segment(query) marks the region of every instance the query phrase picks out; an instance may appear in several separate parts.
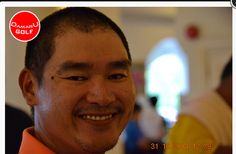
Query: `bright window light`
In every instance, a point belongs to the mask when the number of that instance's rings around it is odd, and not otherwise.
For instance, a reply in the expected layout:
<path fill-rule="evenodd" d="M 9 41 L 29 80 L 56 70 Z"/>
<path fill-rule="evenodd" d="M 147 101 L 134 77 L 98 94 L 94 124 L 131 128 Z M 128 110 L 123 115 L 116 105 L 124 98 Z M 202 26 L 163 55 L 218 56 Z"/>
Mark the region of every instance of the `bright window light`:
<path fill-rule="evenodd" d="M 170 122 L 175 122 L 179 111 L 181 99 L 181 95 L 186 93 L 188 89 L 188 79 L 187 75 L 188 75 L 186 58 L 183 52 L 178 43 L 175 39 L 166 39 L 159 44 L 150 55 L 148 62 L 146 68 L 145 75 L 146 85 L 145 90 L 148 96 L 158 96 L 158 103 L 156 107 L 158 112 L 162 116 Z"/>

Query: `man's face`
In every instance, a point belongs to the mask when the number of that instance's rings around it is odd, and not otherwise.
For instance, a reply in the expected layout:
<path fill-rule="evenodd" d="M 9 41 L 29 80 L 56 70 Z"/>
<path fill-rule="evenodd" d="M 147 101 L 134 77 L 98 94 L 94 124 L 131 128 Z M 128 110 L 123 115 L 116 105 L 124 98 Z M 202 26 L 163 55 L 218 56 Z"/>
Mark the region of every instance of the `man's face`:
<path fill-rule="evenodd" d="M 90 33 L 81 32 L 71 28 L 69 31 L 55 39 L 55 51 L 52 57 L 45 66 L 42 85 L 39 88 L 36 95 L 38 103 L 35 107 L 35 131 L 37 136 L 52 149 L 59 153 L 85 153 L 86 150 L 91 153 L 96 152 L 103 152 L 114 146 L 117 141 L 120 134 L 126 125 L 134 107 L 135 92 L 130 70 L 130 62 L 127 55 L 126 50 L 117 34 L 110 30 L 96 30 Z"/>

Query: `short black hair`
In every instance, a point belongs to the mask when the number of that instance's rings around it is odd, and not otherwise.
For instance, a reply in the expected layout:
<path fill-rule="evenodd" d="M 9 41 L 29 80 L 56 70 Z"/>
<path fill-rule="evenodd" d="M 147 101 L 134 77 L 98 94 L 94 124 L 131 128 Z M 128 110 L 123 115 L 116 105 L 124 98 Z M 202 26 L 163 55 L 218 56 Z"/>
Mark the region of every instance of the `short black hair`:
<path fill-rule="evenodd" d="M 225 66 L 222 72 L 221 77 L 221 81 L 222 81 L 228 77 L 232 76 L 232 55 L 231 57 Z"/>
<path fill-rule="evenodd" d="M 150 102 L 152 107 L 155 107 L 157 103 L 158 99 L 157 96 L 151 96 L 153 97 L 149 97 Z"/>
<path fill-rule="evenodd" d="M 133 112 L 135 113 L 140 112 L 142 108 L 141 107 L 139 104 L 135 103 Z"/>
<path fill-rule="evenodd" d="M 71 27 L 83 32 L 87 33 L 91 32 L 96 29 L 105 29 L 103 30 L 109 29 L 113 30 L 118 35 L 122 42 L 127 52 L 129 60 L 132 61 L 131 56 L 129 50 L 128 43 L 125 36 L 120 28 L 112 20 L 102 13 L 94 9 L 85 7 L 68 7 L 55 12 L 47 17 L 41 21 L 41 29 L 39 34 L 36 38 L 31 41 L 27 43 L 25 61 L 25 67 L 30 70 L 31 70 L 33 74 L 36 78 L 39 84 L 41 84 L 45 65 L 52 56 L 54 52 L 55 46 L 55 39 L 56 37 L 65 33 L 67 28 Z"/>

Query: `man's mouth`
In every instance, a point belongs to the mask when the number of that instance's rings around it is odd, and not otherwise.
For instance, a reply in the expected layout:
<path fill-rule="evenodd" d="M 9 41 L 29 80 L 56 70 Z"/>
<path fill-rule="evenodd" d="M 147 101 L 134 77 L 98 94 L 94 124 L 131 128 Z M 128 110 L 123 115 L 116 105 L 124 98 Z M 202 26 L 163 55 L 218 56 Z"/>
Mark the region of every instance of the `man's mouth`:
<path fill-rule="evenodd" d="M 114 116 L 112 114 L 108 114 L 106 115 L 83 115 L 82 118 L 86 120 L 88 120 L 101 121 L 110 119 Z"/>
<path fill-rule="evenodd" d="M 102 124 L 107 124 L 113 121 L 119 117 L 122 116 L 123 111 L 121 106 L 116 105 L 116 106 L 100 107 L 101 106 L 90 105 L 92 106 L 85 107 L 81 108 L 83 107 L 78 108 L 74 114 L 75 117 L 79 118 L 85 122 L 90 122 L 93 124 L 99 124 L 104 125 Z"/>

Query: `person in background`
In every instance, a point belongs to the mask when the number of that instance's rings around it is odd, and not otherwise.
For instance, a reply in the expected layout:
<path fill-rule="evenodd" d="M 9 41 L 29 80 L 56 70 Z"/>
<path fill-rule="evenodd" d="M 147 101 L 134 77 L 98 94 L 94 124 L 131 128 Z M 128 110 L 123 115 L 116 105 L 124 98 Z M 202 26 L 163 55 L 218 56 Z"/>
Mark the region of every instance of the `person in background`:
<path fill-rule="evenodd" d="M 146 148 L 146 144 L 148 143 L 145 143 L 146 141 L 142 132 L 140 129 L 138 122 L 140 117 L 140 115 L 142 108 L 136 103 L 134 107 L 133 115 L 132 115 L 130 120 L 129 121 L 127 126 L 124 131 L 124 140 L 125 154 L 145 154 Z"/>
<path fill-rule="evenodd" d="M 140 94 L 137 98 L 137 102 L 142 106 L 142 109 L 139 121 L 139 124 L 140 128 L 144 135 L 147 141 L 147 146 L 146 151 L 150 154 L 154 153 L 157 154 L 162 154 L 163 152 L 163 143 L 162 139 L 165 137 L 166 133 L 166 128 L 164 124 L 163 119 L 156 111 L 157 97 L 154 96 L 150 98 Z M 152 149 L 153 144 L 158 144 L 160 148 L 156 149 L 157 148 Z"/>
<path fill-rule="evenodd" d="M 168 139 L 167 143 L 165 147 L 166 153 L 164 154 L 228 154 L 232 154 L 232 56 L 227 63 L 221 75 L 220 85 L 215 89 L 206 93 L 202 96 L 190 102 L 184 104 L 181 112 L 176 123 L 168 135 Z"/>
<path fill-rule="evenodd" d="M 83 7 L 70 7 L 59 10 L 45 18 L 41 23 L 41 29 L 39 35 L 27 44 L 26 50 L 25 65 L 19 76 L 19 84 L 23 95 L 26 101 L 34 110 L 34 127 L 25 129 L 23 133 L 23 138 L 19 152 L 21 154 L 103 154 L 115 146 L 121 133 L 126 126 L 133 111 L 135 100 L 135 89 L 133 80 L 131 76 L 131 67 L 132 61 L 127 41 L 122 31 L 113 21 L 103 14 L 94 9 Z"/>
<path fill-rule="evenodd" d="M 19 150 L 22 138 L 22 131 L 26 128 L 32 126 L 33 126 L 33 121 L 30 116 L 23 111 L 7 104 L 5 106 L 5 153 L 8 154 L 17 154 Z"/>

